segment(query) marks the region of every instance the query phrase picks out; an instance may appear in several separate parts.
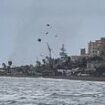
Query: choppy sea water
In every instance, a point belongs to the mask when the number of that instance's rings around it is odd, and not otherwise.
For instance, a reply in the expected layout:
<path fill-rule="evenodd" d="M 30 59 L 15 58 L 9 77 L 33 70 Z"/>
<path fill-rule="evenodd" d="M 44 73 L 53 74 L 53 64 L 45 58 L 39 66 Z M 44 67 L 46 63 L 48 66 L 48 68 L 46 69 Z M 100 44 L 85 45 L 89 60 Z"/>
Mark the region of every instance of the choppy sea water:
<path fill-rule="evenodd" d="M 7 77 L 0 77 L 0 105 L 105 105 L 105 83 L 103 82 L 84 81 L 65 80 L 59 79 L 53 79 L 35 78 L 25 78 Z"/>

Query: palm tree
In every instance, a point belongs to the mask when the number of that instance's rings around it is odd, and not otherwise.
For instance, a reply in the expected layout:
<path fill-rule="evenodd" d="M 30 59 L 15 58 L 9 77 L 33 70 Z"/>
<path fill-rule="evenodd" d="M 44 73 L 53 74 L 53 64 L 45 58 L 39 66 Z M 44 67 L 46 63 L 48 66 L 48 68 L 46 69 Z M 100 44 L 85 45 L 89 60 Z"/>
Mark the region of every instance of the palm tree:
<path fill-rule="evenodd" d="M 105 59 L 105 42 L 100 48 L 100 53 L 101 57 Z"/>
<path fill-rule="evenodd" d="M 8 72 L 10 72 L 11 64 L 12 66 L 12 61 L 8 61 Z"/>
<path fill-rule="evenodd" d="M 8 65 L 11 66 L 12 65 L 12 61 L 8 61 Z"/>
<path fill-rule="evenodd" d="M 43 64 L 45 65 L 46 64 L 46 60 L 44 59 L 42 59 Z"/>
<path fill-rule="evenodd" d="M 4 63 L 2 63 L 3 69 L 6 70 L 6 64 Z"/>

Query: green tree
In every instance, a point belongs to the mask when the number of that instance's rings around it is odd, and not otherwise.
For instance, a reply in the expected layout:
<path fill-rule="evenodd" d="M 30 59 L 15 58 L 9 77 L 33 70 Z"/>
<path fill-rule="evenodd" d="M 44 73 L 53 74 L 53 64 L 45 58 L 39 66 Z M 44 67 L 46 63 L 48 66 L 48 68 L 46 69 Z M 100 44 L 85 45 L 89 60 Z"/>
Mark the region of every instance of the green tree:
<path fill-rule="evenodd" d="M 101 46 L 100 47 L 100 56 L 105 59 L 105 43 Z"/>
<path fill-rule="evenodd" d="M 45 65 L 46 64 L 46 60 L 44 59 L 42 59 L 43 64 Z"/>
<path fill-rule="evenodd" d="M 2 63 L 3 69 L 6 70 L 6 64 L 4 63 Z"/>
<path fill-rule="evenodd" d="M 9 74 L 11 71 L 12 61 L 8 61 L 8 67 L 7 67 Z"/>
<path fill-rule="evenodd" d="M 8 64 L 11 68 L 12 62 L 12 61 L 8 61 Z"/>
<path fill-rule="evenodd" d="M 39 67 L 41 66 L 41 62 L 37 60 L 36 62 L 36 66 L 40 66 Z"/>
<path fill-rule="evenodd" d="M 102 76 L 103 74 L 104 72 L 105 74 L 105 65 L 100 65 L 102 66 L 97 67 L 95 72 L 94 75 L 97 76 Z"/>

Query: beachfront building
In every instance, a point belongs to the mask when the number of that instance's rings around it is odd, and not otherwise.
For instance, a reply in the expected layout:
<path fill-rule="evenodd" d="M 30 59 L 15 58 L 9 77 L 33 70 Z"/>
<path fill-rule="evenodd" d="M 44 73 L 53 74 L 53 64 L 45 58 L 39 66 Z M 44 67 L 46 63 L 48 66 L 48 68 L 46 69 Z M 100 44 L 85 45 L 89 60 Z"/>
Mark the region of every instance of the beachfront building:
<path fill-rule="evenodd" d="M 97 40 L 93 42 L 91 40 L 88 44 L 88 55 L 91 56 L 99 56 L 101 52 L 101 48 L 105 43 L 105 38 L 101 38 L 100 40 Z"/>
<path fill-rule="evenodd" d="M 98 40 L 94 42 L 92 42 L 90 41 L 88 45 L 88 54 L 91 56 L 99 55 L 99 48 L 101 44 L 101 42 L 102 41 Z"/>

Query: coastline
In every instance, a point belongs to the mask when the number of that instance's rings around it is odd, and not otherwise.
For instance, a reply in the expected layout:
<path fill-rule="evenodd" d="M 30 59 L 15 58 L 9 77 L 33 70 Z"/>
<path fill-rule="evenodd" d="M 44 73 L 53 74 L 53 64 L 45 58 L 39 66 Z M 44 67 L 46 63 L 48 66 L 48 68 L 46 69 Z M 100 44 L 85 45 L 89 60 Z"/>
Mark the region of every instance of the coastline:
<path fill-rule="evenodd" d="M 53 76 L 49 77 L 43 77 L 46 78 L 61 79 L 65 79 L 72 80 L 76 80 L 89 81 L 103 81 L 104 82 L 105 81 L 105 77 L 84 77 L 80 76 L 82 77 L 78 76 L 80 77 L 75 76 L 69 77 L 65 77 L 61 76 L 63 77 L 59 76 Z"/>
<path fill-rule="evenodd" d="M 34 76 L 20 75 L 0 75 L 0 77 L 21 77 L 34 78 L 46 78 L 59 79 L 63 79 L 72 80 L 76 80 L 89 81 L 103 81 L 104 82 L 105 81 L 105 77 L 94 77 L 86 76 L 88 77 L 84 76 L 72 76 L 68 77 L 62 76 Z"/>

